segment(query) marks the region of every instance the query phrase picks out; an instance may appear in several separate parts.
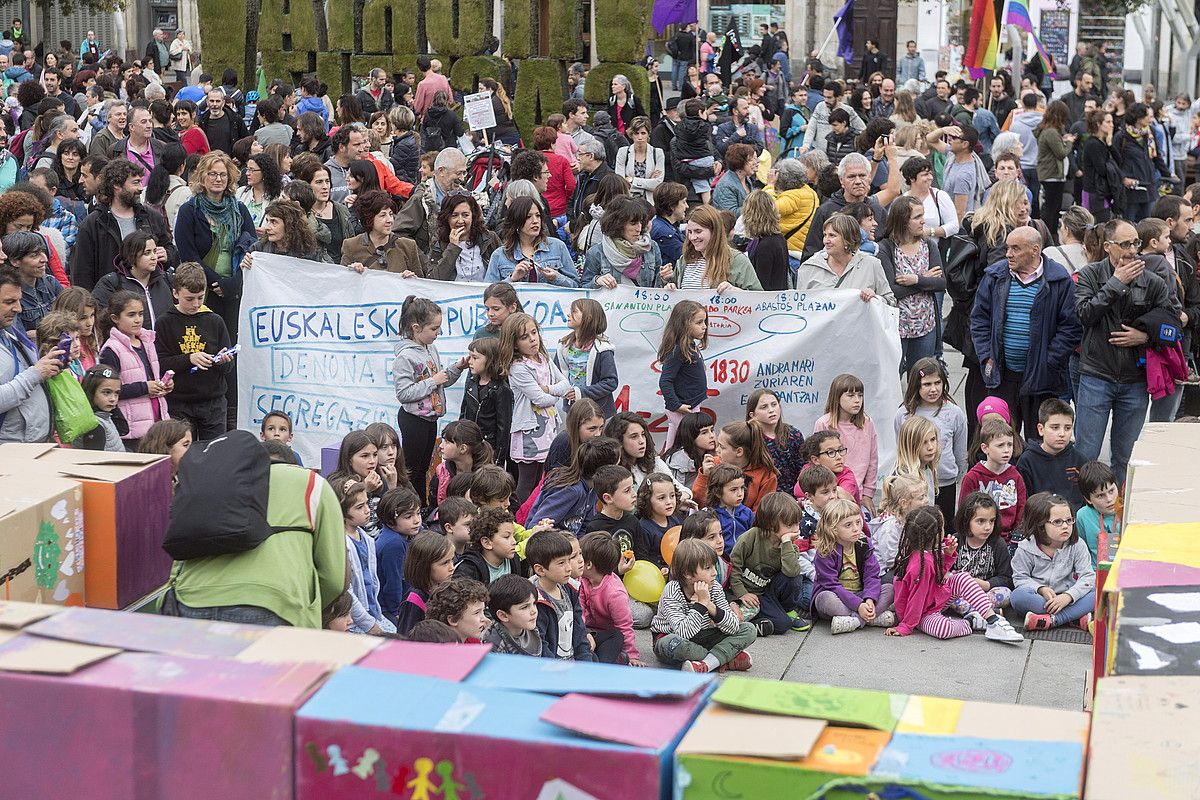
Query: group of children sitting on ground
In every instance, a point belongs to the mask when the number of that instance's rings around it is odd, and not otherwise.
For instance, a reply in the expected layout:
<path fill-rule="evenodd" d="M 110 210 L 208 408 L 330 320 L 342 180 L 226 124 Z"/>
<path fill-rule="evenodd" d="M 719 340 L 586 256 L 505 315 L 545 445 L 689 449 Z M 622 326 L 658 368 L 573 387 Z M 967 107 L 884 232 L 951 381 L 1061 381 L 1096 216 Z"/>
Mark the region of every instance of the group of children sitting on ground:
<path fill-rule="evenodd" d="M 952 401 L 947 370 L 935 359 L 921 359 L 910 371 L 904 403 L 896 412 L 897 444 L 894 472 L 879 482 L 876 428 L 864 409 L 864 385 L 853 374 L 838 375 L 827 393 L 825 413 L 807 438 L 784 421 L 779 396 L 762 388 L 749 395 L 745 418 L 719 426 L 700 407 L 706 392 L 702 352 L 708 321 L 703 305 L 683 301 L 672 312 L 662 354 L 669 445 L 659 453 L 646 417 L 614 409 L 602 309 L 572 305 L 572 332 L 549 357 L 534 319 L 512 309 L 477 338 L 464 362 L 444 370 L 433 344 L 442 320 L 436 305 L 404 304 L 415 352 L 398 347 L 396 378 L 402 434 L 383 422 L 345 436 L 330 482 L 342 504 L 352 578 L 349 591 L 325 612 L 327 627 L 430 641 L 487 641 L 501 652 L 645 666 L 632 631 L 649 627 L 658 661 L 690 671 L 747 670 L 753 663 L 747 648 L 756 638 L 810 629 L 813 618 L 828 620 L 835 635 L 873 626 L 900 637 L 919 629 L 939 639 L 984 632 L 990 640 L 1011 643 L 1024 640 L 1002 614 L 1005 606 L 1023 614 L 1025 630 L 1090 624 L 1097 559 L 1105 560 L 1118 535 L 1114 474 L 1100 462 L 1083 463 L 1072 447 L 1073 409 L 1058 399 L 1040 405 L 1039 440 L 1024 444 L 1014 435 L 1007 405 L 994 396 L 978 406 L 978 441 L 968 446 L 966 414 Z M 469 373 L 462 411 L 435 442 L 436 421 L 445 411 L 444 387 L 461 371 Z M 263 421 L 263 437 L 291 441 L 291 421 L 273 411 Z M 488 308 L 490 320 L 511 299 L 502 293 Z"/>

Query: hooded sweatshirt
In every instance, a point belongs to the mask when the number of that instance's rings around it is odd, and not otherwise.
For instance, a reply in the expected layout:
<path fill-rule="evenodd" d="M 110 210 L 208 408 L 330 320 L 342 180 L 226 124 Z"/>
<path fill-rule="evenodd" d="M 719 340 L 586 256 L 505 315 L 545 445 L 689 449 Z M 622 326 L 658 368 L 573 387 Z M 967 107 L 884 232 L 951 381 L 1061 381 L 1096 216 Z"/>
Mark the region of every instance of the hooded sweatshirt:
<path fill-rule="evenodd" d="M 312 112 L 318 114 L 328 128 L 328 112 L 320 97 L 308 96 L 302 98 L 297 104 L 295 113 L 298 118 L 301 113 Z"/>
<path fill-rule="evenodd" d="M 1019 542 L 1012 560 L 1014 588 L 1028 587 L 1035 591 L 1044 585 L 1056 593 L 1066 593 L 1076 602 L 1095 588 L 1095 573 L 1088 545 L 1080 538 L 1061 548 L 1052 556 L 1047 555 L 1038 544 L 1035 537 L 1031 536 Z"/>
<path fill-rule="evenodd" d="M 898 577 L 894 583 L 894 604 L 898 619 L 896 627 L 899 635 L 909 635 L 926 615 L 941 611 L 949 601 L 951 593 L 944 579 L 953 569 L 954 559 L 949 552 L 942 554 L 944 571 L 942 583 L 936 581 L 935 561 L 936 555 L 929 551 L 913 552 L 908 560 L 903 575 Z"/>
<path fill-rule="evenodd" d="M 996 502 L 1000 510 L 1000 529 L 1006 541 L 1021 519 L 1027 496 L 1027 487 L 1018 469 L 1010 463 L 999 473 L 993 472 L 984 461 L 973 465 L 962 479 L 960 498 L 977 491 L 987 494 Z"/>
<path fill-rule="evenodd" d="M 1029 111 L 1018 114 L 1012 118 L 1009 131 L 1017 134 L 1021 142 L 1023 149 L 1020 160 L 1023 171 L 1036 169 L 1038 152 L 1038 145 L 1035 131 L 1042 121 L 1044 114 L 1039 111 Z"/>
<path fill-rule="evenodd" d="M 411 339 L 403 338 L 395 345 L 395 359 L 393 365 L 393 379 L 397 398 L 403 411 L 433 421 L 445 414 L 446 406 L 446 396 L 444 387 L 456 382 L 463 370 L 455 365 L 443 366 L 435 345 L 423 346 Z M 449 379 L 444 386 L 438 387 L 431 377 L 444 369 Z"/>
<path fill-rule="evenodd" d="M 1041 442 L 1031 441 L 1018 460 L 1016 466 L 1024 481 L 1026 490 L 1029 495 L 1045 492 L 1051 492 L 1062 496 L 1069 504 L 1073 513 L 1078 511 L 1085 503 L 1078 487 L 1078 469 L 1088 461 L 1075 448 L 1073 444 L 1068 444 L 1066 448 L 1055 456 L 1043 450 Z"/>
<path fill-rule="evenodd" d="M 181 312 L 175 305 L 159 318 L 155 345 L 162 370 L 175 370 L 175 385 L 171 399 L 177 402 L 201 402 L 226 396 L 226 375 L 232 367 L 233 361 L 193 372 L 190 357 L 192 353 L 203 352 L 213 356 L 230 345 L 229 333 L 221 316 L 202 306 L 197 314 L 188 315 Z"/>

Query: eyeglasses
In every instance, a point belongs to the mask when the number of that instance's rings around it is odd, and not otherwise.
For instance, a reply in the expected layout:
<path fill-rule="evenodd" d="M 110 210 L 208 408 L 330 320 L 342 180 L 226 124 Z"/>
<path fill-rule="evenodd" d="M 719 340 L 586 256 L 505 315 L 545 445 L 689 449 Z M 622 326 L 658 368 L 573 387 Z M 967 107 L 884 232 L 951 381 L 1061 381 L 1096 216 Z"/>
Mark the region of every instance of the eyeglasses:
<path fill-rule="evenodd" d="M 819 454 L 831 458 L 843 456 L 848 452 L 848 448 L 844 447 L 842 447 L 835 449 L 829 449 L 821 451 Z"/>
<path fill-rule="evenodd" d="M 228 180 L 228 174 L 224 172 L 209 171 L 205 173 L 206 178 L 213 180 Z"/>
<path fill-rule="evenodd" d="M 1074 518 L 1070 517 L 1065 518 L 1048 520 L 1048 524 L 1058 528 L 1067 527 L 1071 526 L 1074 522 Z"/>
<path fill-rule="evenodd" d="M 1140 243 L 1140 239 L 1132 239 L 1134 240 L 1121 241 L 1121 242 L 1110 240 L 1106 241 L 1106 244 L 1110 244 L 1122 250 L 1132 250 L 1137 248 Z"/>

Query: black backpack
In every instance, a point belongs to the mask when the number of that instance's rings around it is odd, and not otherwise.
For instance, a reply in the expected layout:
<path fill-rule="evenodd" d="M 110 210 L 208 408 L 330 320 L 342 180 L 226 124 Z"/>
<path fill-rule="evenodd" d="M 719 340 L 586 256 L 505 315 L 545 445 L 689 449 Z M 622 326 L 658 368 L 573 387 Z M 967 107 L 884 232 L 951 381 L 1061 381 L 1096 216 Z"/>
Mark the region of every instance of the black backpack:
<path fill-rule="evenodd" d="M 249 431 L 232 430 L 210 442 L 195 444 L 186 451 L 178 466 L 178 484 L 172 504 L 170 520 L 163 542 L 164 549 L 174 560 L 185 560 L 250 551 L 274 534 L 297 527 L 272 527 L 267 521 L 271 460 L 261 443 Z M 310 494 L 315 477 L 310 473 Z"/>
<path fill-rule="evenodd" d="M 439 152 L 446 147 L 444 135 L 440 125 L 434 124 L 428 127 L 423 119 L 420 132 L 422 145 L 425 152 L 435 151 Z"/>

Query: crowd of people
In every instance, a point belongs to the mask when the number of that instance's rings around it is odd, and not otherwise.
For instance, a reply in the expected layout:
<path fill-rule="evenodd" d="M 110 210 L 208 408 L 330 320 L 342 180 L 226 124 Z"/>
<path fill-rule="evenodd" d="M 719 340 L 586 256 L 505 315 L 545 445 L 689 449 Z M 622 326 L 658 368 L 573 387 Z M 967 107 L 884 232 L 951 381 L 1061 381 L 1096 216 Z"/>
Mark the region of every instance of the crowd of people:
<path fill-rule="evenodd" d="M 523 140 L 504 84 L 483 78 L 497 118 L 485 141 L 506 146 L 494 181 L 475 174 L 467 159 L 482 134 L 464 131 L 454 92 L 436 59 L 419 56 L 412 71 L 371 70 L 360 90 L 332 99 L 315 77 L 271 81 L 266 96 L 240 88 L 237 73 L 190 75 L 190 51 L 157 35 L 141 62 L 100 55 L 98 43 L 8 55 L 0 191 L 0 440 L 169 454 L 184 493 L 190 443 L 216 441 L 234 427 L 241 282 L 263 252 L 403 276 L 485 283 L 486 322 L 458 363 L 438 354 L 442 308 L 419 295 L 404 302 L 393 368 L 397 419 L 346 434 L 329 481 L 314 479 L 290 450 L 293 420 L 277 409 L 261 419 L 262 458 L 271 458 L 267 521 L 278 531 L 251 551 L 189 558 L 175 570 L 163 610 L 182 616 L 316 627 L 444 641 L 487 640 L 502 652 L 645 665 L 632 630 L 650 628 L 658 661 L 696 671 L 750 669 L 749 642 L 826 622 L 839 634 L 870 626 L 949 639 L 977 630 L 1002 643 L 1022 640 L 1003 614 L 1011 606 L 1030 630 L 1090 623 L 1095 566 L 1118 536 L 1114 506 L 1143 420 L 1174 420 L 1190 372 L 1200 303 L 1193 207 L 1200 185 L 1184 186 L 1196 122 L 1190 98 L 1177 98 L 1172 112 L 1122 90 L 1105 99 L 1085 58 L 1067 97 L 1048 99 L 1037 75 L 993 75 L 987 93 L 937 74 L 927 89 L 913 42 L 899 64 L 903 89 L 874 42 L 859 83 L 846 87 L 813 58 L 792 82 L 785 36 L 772 29 L 727 79 L 718 70 L 711 39 L 686 26 L 672 42 L 679 96 L 668 96 L 652 57 L 649 99 L 618 74 L 603 111 L 581 100 L 589 69 L 571 67 L 571 95 Z M 661 407 L 617 413 L 614 397 L 622 382 L 602 303 L 590 298 L 571 303 L 568 336 L 549 342 L 521 303 L 529 283 L 606 290 L 619 286 L 756 291 L 847 289 L 898 309 L 902 407 L 866 410 L 861 379 L 839 374 L 812 432 L 791 426 L 775 392 L 754 390 L 740 419 L 718 419 L 706 406 L 708 309 L 690 299 L 674 303 L 659 346 Z M 898 441 L 894 470 L 882 476 L 875 418 L 893 423 Z M 946 343 L 964 355 L 966 404 L 955 402 L 943 356 Z M 76 396 L 94 425 L 76 437 L 62 398 Z M 445 386 L 463 381 L 464 402 L 449 425 Z M 665 412 L 670 429 L 657 444 L 645 417 Z M 1108 429 L 1112 465 L 1098 461 Z"/>

